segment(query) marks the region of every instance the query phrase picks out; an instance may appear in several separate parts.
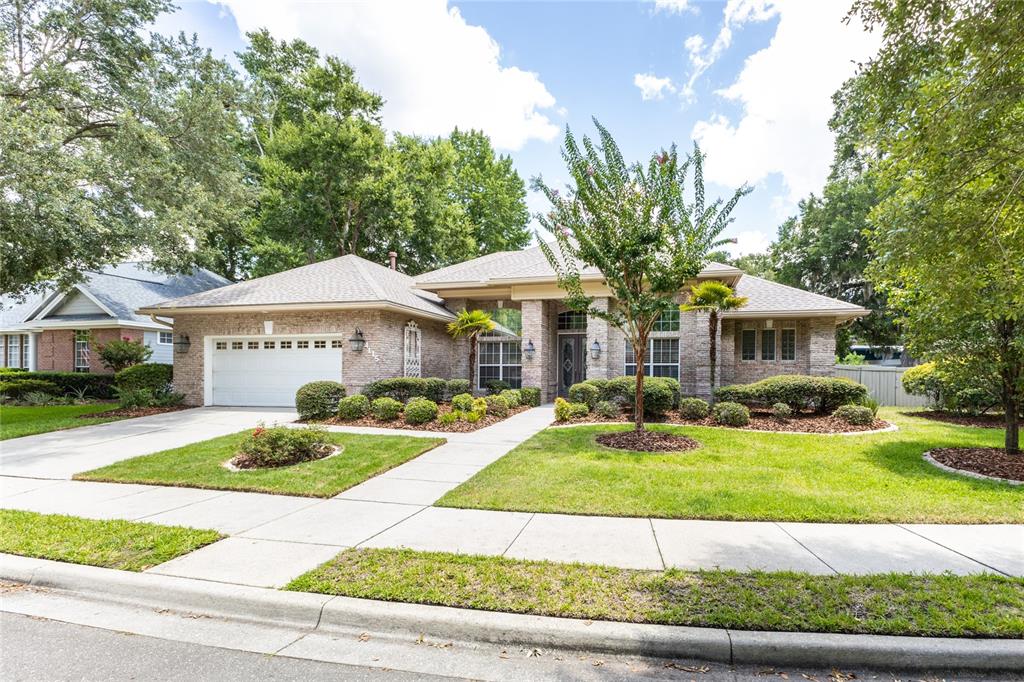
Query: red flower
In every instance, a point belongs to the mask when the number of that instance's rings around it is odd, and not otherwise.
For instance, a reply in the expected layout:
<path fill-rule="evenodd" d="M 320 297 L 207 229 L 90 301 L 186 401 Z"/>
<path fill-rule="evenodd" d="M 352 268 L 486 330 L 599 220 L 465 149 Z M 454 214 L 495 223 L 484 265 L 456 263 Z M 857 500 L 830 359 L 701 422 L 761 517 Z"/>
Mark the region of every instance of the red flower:
<path fill-rule="evenodd" d="M 265 432 L 266 429 L 262 427 L 258 427 L 252 432 L 253 437 L 258 437 Z"/>

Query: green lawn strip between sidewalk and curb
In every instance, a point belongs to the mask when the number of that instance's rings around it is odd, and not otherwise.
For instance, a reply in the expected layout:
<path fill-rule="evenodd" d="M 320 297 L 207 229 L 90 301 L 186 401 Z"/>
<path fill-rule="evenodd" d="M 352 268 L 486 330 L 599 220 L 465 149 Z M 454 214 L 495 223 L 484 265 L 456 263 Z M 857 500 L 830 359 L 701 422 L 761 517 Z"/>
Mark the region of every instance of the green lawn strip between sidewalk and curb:
<path fill-rule="evenodd" d="M 0 509 L 0 552 L 38 558 L 130 571 L 142 571 L 219 540 L 224 537 L 216 531 L 121 520 L 94 520 L 71 516 Z"/>
<path fill-rule="evenodd" d="M 0 440 L 8 439 L 116 421 L 124 417 L 83 416 L 112 410 L 118 407 L 113 403 L 93 403 L 80 405 L 26 406 L 0 406 Z"/>
<path fill-rule="evenodd" d="M 632 428 L 627 425 L 604 425 L 549 429 L 537 434 L 442 497 L 436 505 L 460 508 L 634 517 L 858 523 L 1024 523 L 1024 488 L 945 472 L 923 460 L 922 452 L 941 446 L 998 446 L 1003 442 L 1000 431 L 952 425 L 916 417 L 898 408 L 884 408 L 879 415 L 899 426 L 899 431 L 849 436 L 768 433 L 707 427 L 649 426 L 688 435 L 702 444 L 698 449 L 677 453 L 643 453 L 615 450 L 596 444 L 597 434 Z"/>
<path fill-rule="evenodd" d="M 403 463 L 445 442 L 441 439 L 404 436 L 327 433 L 329 440 L 342 448 L 339 453 L 328 458 L 277 468 L 230 471 L 222 465 L 234 456 L 240 443 L 251 431 L 242 432 L 195 443 L 186 446 L 129 459 L 108 466 L 74 475 L 75 480 L 135 483 L 268 493 L 328 498 Z"/>
<path fill-rule="evenodd" d="M 640 571 L 580 564 L 567 564 L 393 549 L 349 549 L 323 565 L 293 580 L 285 589 L 369 599 L 582 619 L 753 630 L 925 636 L 1015 638 L 1024 637 L 1024 580 L 990 575 L 963 576 L 890 574 L 866 576 L 834 575 L 822 576 L 786 572 L 682 571 Z"/>

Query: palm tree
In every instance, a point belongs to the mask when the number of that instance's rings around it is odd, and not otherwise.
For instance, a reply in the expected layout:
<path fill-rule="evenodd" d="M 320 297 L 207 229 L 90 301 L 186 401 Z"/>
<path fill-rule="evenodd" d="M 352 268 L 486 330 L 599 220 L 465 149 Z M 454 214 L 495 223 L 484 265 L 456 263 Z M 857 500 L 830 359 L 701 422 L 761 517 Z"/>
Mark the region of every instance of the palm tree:
<path fill-rule="evenodd" d="M 481 333 L 493 330 L 495 325 L 490 315 L 481 310 L 468 311 L 464 309 L 456 313 L 456 319 L 448 324 L 447 329 L 450 336 L 455 339 L 468 338 L 470 343 L 469 360 L 469 368 L 471 387 L 472 392 L 476 387 L 476 367 L 477 338 Z"/>
<path fill-rule="evenodd" d="M 720 313 L 740 308 L 746 305 L 748 301 L 747 297 L 736 296 L 730 287 L 721 282 L 713 280 L 709 280 L 691 287 L 689 302 L 680 306 L 680 310 L 684 312 L 693 311 L 709 311 L 709 348 L 710 370 L 710 387 L 713 399 L 715 384 L 715 372 L 717 356 L 717 337 L 720 318 Z"/>

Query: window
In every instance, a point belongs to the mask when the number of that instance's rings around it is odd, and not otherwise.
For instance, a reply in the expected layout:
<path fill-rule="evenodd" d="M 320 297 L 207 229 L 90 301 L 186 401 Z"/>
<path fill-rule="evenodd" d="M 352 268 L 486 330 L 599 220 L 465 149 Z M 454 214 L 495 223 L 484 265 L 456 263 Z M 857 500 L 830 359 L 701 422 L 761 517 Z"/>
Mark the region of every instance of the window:
<path fill-rule="evenodd" d="M 76 330 L 74 344 L 74 371 L 79 372 L 89 372 L 90 346 L 89 348 L 90 333 L 88 330 Z"/>
<path fill-rule="evenodd" d="M 587 322 L 585 313 L 574 311 L 566 311 L 558 314 L 557 319 L 557 330 L 561 331 L 578 330 L 586 330 L 587 326 Z"/>
<path fill-rule="evenodd" d="M 421 330 L 415 322 L 409 321 L 404 329 L 404 376 L 409 377 L 421 377 Z"/>
<path fill-rule="evenodd" d="M 314 343 L 314 349 L 325 349 L 326 347 L 326 340 L 314 340 L 313 345 Z"/>
<path fill-rule="evenodd" d="M 169 331 L 158 331 L 158 344 L 163 345 L 173 345 L 173 333 Z"/>
<path fill-rule="evenodd" d="M 232 350 L 239 350 L 243 349 L 243 342 L 241 341 L 233 341 L 232 340 L 231 345 Z"/>
<path fill-rule="evenodd" d="M 488 381 L 498 379 L 504 381 L 514 388 L 520 388 L 522 384 L 521 376 L 522 372 L 521 359 L 521 341 L 480 341 L 478 345 L 478 388 L 485 388 Z"/>
<path fill-rule="evenodd" d="M 267 341 L 263 342 L 263 348 L 267 350 L 275 349 L 276 345 L 276 342 L 272 341 Z"/>
<path fill-rule="evenodd" d="M 774 329 L 763 329 L 761 335 L 761 359 L 765 361 L 774 361 L 776 356 L 776 338 Z"/>
<path fill-rule="evenodd" d="M 786 361 L 795 361 L 796 328 L 785 328 L 781 330 L 781 360 Z"/>
<path fill-rule="evenodd" d="M 281 341 L 280 344 L 280 349 L 291 349 L 292 347 L 292 341 Z"/>
<path fill-rule="evenodd" d="M 28 368 L 28 335 L 7 335 L 6 338 L 6 367 Z"/>
<path fill-rule="evenodd" d="M 252 350 L 258 350 L 261 344 L 257 341 L 250 341 L 248 342 L 247 343 L 247 349 Z"/>
<path fill-rule="evenodd" d="M 752 329 L 744 329 L 741 333 L 741 360 L 746 361 L 752 361 L 756 359 L 756 351 L 755 347 L 756 341 L 756 330 Z"/>
<path fill-rule="evenodd" d="M 652 327 L 652 331 L 657 332 L 678 332 L 680 328 L 680 311 L 678 309 L 665 312 L 661 314 Z"/>
<path fill-rule="evenodd" d="M 216 341 L 215 344 L 215 349 L 218 350 L 226 350 L 227 348 L 227 342 L 225 341 Z"/>
<path fill-rule="evenodd" d="M 341 339 L 335 339 L 331 341 L 331 348 L 334 349 L 338 349 L 342 348 L 343 344 Z"/>
<path fill-rule="evenodd" d="M 679 340 L 674 338 L 651 338 L 649 342 L 645 362 L 645 374 L 649 376 L 679 378 Z M 626 342 L 624 369 L 624 374 L 628 376 L 635 375 L 637 367 L 635 354 L 631 345 Z"/>
<path fill-rule="evenodd" d="M 305 340 L 300 340 L 296 342 L 296 345 L 297 349 L 308 349 L 309 347 L 309 341 Z"/>

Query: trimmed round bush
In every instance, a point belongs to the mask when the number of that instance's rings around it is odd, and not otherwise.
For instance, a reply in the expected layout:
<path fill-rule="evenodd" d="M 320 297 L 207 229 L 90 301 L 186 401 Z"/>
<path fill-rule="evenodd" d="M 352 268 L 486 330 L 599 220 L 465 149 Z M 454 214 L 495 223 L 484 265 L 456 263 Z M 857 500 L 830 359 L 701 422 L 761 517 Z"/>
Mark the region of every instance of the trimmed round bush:
<path fill-rule="evenodd" d="M 411 424 L 421 424 L 429 422 L 435 419 L 438 414 L 438 406 L 434 401 L 424 398 L 414 398 L 405 405 L 404 416 L 406 423 Z"/>
<path fill-rule="evenodd" d="M 570 402 L 583 403 L 587 404 L 590 409 L 593 409 L 596 404 L 599 400 L 600 393 L 598 388 L 590 384 L 584 382 L 572 385 L 568 391 L 568 399 Z"/>
<path fill-rule="evenodd" d="M 793 410 L 785 403 L 780 402 L 772 405 L 771 409 L 772 415 L 776 420 L 783 421 L 788 420 L 793 415 Z"/>
<path fill-rule="evenodd" d="M 333 381 L 314 381 L 301 386 L 296 393 L 295 402 L 300 419 L 326 419 L 336 414 L 340 400 L 346 396 L 346 389 L 341 383 Z M 122 373 L 131 371 L 142 365 L 123 369 Z"/>
<path fill-rule="evenodd" d="M 358 394 L 342 398 L 339 402 L 337 408 L 338 417 L 344 420 L 354 420 L 363 418 L 370 412 L 370 400 L 364 395 Z"/>
<path fill-rule="evenodd" d="M 370 414 L 376 419 L 383 421 L 391 421 L 397 419 L 401 413 L 403 406 L 399 401 L 388 397 L 381 397 L 372 401 L 370 405 Z"/>
<path fill-rule="evenodd" d="M 468 393 L 462 393 L 454 396 L 451 400 L 452 409 L 460 411 L 469 411 L 473 409 L 473 396 Z"/>
<path fill-rule="evenodd" d="M 713 417 L 715 422 L 722 425 L 737 427 L 747 426 L 750 420 L 750 413 L 747 407 L 738 403 L 732 402 L 721 402 L 715 404 L 712 411 Z"/>
<path fill-rule="evenodd" d="M 555 401 L 554 408 L 556 421 L 567 421 L 574 418 L 585 416 L 590 412 L 589 406 L 584 403 L 571 402 L 559 397 Z"/>
<path fill-rule="evenodd" d="M 158 391 L 164 389 L 172 382 L 173 372 L 173 366 L 169 364 L 150 363 L 148 364 L 136 364 L 118 371 L 115 375 L 115 385 L 119 391 L 129 391 L 147 389 L 153 391 Z M 333 405 L 330 411 L 333 412 Z"/>
<path fill-rule="evenodd" d="M 874 419 L 874 415 L 869 407 L 849 404 L 840 406 L 833 412 L 833 416 L 838 418 L 852 425 L 870 425 Z"/>
<path fill-rule="evenodd" d="M 505 398 L 500 395 L 493 395 L 485 397 L 486 409 L 486 413 L 498 417 L 504 417 L 508 415 L 509 411 L 509 405 Z"/>
<path fill-rule="evenodd" d="M 673 380 L 659 377 L 645 377 L 643 386 L 644 414 L 650 416 L 660 416 L 672 409 L 676 401 L 678 383 Z M 636 378 L 629 376 L 622 376 L 607 381 L 602 399 L 618 402 L 634 407 Z"/>
<path fill-rule="evenodd" d="M 531 407 L 538 407 L 541 403 L 541 392 L 539 388 L 533 387 L 524 387 L 519 389 L 521 404 Z"/>
<path fill-rule="evenodd" d="M 686 419 L 701 419 L 706 418 L 710 411 L 710 407 L 707 401 L 694 397 L 681 399 L 679 405 L 679 412 L 682 417 Z"/>
<path fill-rule="evenodd" d="M 598 415 L 602 417 L 611 419 L 618 418 L 621 413 L 619 408 L 614 402 L 603 400 L 596 403 L 593 411 Z"/>
<path fill-rule="evenodd" d="M 508 389 L 498 394 L 507 402 L 510 409 L 519 407 L 523 403 L 521 391 L 518 389 Z"/>
<path fill-rule="evenodd" d="M 446 388 L 445 386 L 446 395 L 449 400 L 453 397 L 460 394 L 471 392 L 471 385 L 469 379 L 451 379 L 446 382 Z"/>

